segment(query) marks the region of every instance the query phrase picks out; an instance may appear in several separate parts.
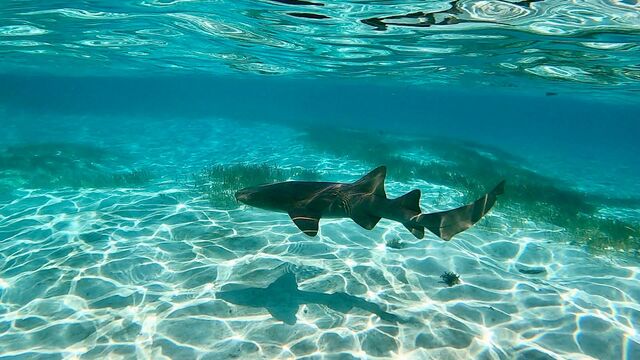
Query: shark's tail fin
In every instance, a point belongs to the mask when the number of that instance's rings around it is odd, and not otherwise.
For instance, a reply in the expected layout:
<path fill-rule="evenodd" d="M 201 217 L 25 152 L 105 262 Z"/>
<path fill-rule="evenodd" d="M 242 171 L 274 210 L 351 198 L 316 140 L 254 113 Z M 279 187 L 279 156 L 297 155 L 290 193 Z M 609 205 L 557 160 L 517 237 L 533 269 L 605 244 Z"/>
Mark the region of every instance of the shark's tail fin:
<path fill-rule="evenodd" d="M 504 193 L 505 180 L 503 180 L 489 192 L 484 195 L 472 203 L 455 209 L 439 212 L 419 215 L 414 219 L 416 223 L 425 227 L 433 233 L 444 240 L 448 241 L 455 235 L 469 228 L 481 219 L 491 208 L 495 204 L 497 196 Z"/>

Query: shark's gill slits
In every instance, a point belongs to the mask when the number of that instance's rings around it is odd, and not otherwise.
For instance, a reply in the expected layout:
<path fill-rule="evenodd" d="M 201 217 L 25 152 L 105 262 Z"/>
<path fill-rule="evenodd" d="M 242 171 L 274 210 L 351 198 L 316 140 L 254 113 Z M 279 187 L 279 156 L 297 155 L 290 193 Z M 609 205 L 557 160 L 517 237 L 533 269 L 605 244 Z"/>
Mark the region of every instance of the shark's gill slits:
<path fill-rule="evenodd" d="M 341 191 L 337 191 L 337 199 L 340 203 L 340 205 L 343 210 L 348 217 L 350 217 L 352 213 L 351 200 L 349 196 L 343 192 Z"/>

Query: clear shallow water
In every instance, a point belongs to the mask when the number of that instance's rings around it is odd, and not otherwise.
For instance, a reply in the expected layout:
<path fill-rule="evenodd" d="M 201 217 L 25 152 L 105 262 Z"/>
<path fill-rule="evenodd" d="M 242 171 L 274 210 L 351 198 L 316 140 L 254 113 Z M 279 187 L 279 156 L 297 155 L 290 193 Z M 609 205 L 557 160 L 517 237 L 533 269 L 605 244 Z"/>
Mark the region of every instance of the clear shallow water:
<path fill-rule="evenodd" d="M 613 250 L 601 254 L 559 240 L 562 228 L 521 218 L 506 203 L 499 204 L 482 223 L 448 243 L 430 236 L 417 241 L 399 224 L 383 220 L 374 231 L 365 231 L 349 220 L 323 220 L 319 238 L 310 239 L 298 232 L 287 216 L 245 207 L 229 210 L 215 208 L 189 185 L 188 176 L 211 163 L 272 162 L 284 167 L 299 166 L 320 171 L 324 180 L 353 181 L 369 169 L 362 162 L 317 151 L 305 140 L 303 129 L 282 125 L 214 119 L 119 119 L 103 117 L 13 116 L 25 127 L 14 129 L 13 136 L 2 141 L 16 144 L 28 137 L 30 143 L 67 142 L 97 145 L 108 152 L 127 155 L 117 165 L 148 169 L 157 176 L 145 186 L 117 188 L 15 189 L 0 207 L 2 316 L 0 340 L 5 358 L 71 357 L 270 358 L 307 357 L 372 358 L 635 358 L 640 350 L 638 332 L 640 288 L 638 258 Z M 230 289 L 252 287 L 264 288 L 286 273 L 295 273 L 301 290 L 323 293 L 343 292 L 368 301 L 405 320 L 394 324 L 360 308 L 344 312 L 313 303 L 300 306 L 295 325 L 285 325 L 263 309 L 227 303 L 216 293 Z M 423 190 L 422 207 L 426 211 L 461 205 L 464 193 L 425 181 L 398 182 L 390 179 L 386 184 L 389 196 L 398 196 L 414 187 Z M 439 277 L 445 270 L 459 273 L 463 284 L 448 288 Z M 406 150 L 414 158 L 434 158 L 427 151 Z M 404 246 L 398 250 L 387 243 L 398 239 Z M 33 131 L 44 124 L 52 124 L 46 133 Z"/>
<path fill-rule="evenodd" d="M 637 99 L 638 3 L 633 1 L 541 1 L 376 2 L 236 1 L 120 2 L 87 1 L 82 3 L 7 1 L 0 5 L 0 241 L 0 359 L 63 358 L 227 358 L 592 359 L 640 359 L 640 212 L 640 168 L 637 163 L 640 108 Z M 418 241 L 400 224 L 384 220 L 370 232 L 347 220 L 323 220 L 318 238 L 302 236 L 287 216 L 244 206 L 221 206 L 195 185 L 194 177 L 212 164 L 276 164 L 283 169 L 304 168 L 326 181 L 354 181 L 376 165 L 388 165 L 387 193 L 393 198 L 419 187 L 424 212 L 457 207 L 505 177 L 508 191 L 481 223 L 446 243 L 431 235 Z M 270 312 L 264 301 L 278 296 L 301 305 Z M 439 278 L 446 271 L 458 272 L 462 283 L 448 288 Z M 299 291 L 290 283 L 276 283 L 294 273 Z M 242 291 L 269 288 L 256 297 Z"/>

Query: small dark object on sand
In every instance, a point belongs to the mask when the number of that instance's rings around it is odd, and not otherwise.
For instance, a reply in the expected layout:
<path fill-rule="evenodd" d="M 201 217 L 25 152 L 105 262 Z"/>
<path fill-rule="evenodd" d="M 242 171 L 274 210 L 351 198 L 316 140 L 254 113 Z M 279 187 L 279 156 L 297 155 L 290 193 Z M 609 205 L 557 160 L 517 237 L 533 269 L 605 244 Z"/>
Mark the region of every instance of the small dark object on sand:
<path fill-rule="evenodd" d="M 402 241 L 402 240 L 395 238 L 397 239 L 393 239 L 386 242 L 386 247 L 392 248 L 395 249 L 402 249 L 406 247 L 407 245 L 407 243 Z"/>
<path fill-rule="evenodd" d="M 443 282 L 449 286 L 450 287 L 455 285 L 460 284 L 460 280 L 459 275 L 452 272 L 445 272 L 440 276 Z"/>

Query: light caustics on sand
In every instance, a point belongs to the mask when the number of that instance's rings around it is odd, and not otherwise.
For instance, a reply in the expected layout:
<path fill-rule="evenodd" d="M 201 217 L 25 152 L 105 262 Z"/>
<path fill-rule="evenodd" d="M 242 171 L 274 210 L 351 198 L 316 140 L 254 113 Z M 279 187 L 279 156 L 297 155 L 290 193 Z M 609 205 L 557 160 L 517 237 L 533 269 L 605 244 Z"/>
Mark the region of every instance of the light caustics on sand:
<path fill-rule="evenodd" d="M 94 357 L 114 356 L 225 357 L 285 357 L 345 353 L 358 357 L 406 357 L 471 358 L 483 355 L 495 357 L 572 357 L 617 358 L 637 354 L 639 339 L 637 321 L 640 268 L 621 259 L 598 257 L 579 248 L 547 241 L 556 229 L 543 224 L 513 225 L 499 206 L 487 215 L 487 224 L 475 227 L 448 243 L 430 236 L 418 241 L 399 224 L 383 220 L 372 232 L 364 231 L 348 220 L 329 220 L 315 240 L 304 236 L 290 223 L 289 217 L 248 208 L 219 210 L 177 183 L 161 179 L 143 188 L 99 189 L 20 190 L 17 198 L 0 206 L 0 289 L 2 316 L 0 340 L 5 355 L 59 354 Z M 344 312 L 310 301 L 300 304 L 293 326 L 273 318 L 265 308 L 237 305 L 216 295 L 222 291 L 244 288 L 265 288 L 285 273 L 296 273 L 299 290 L 314 294 L 343 292 L 362 299 L 408 321 L 390 322 L 357 307 Z M 338 174 L 341 181 L 355 179 L 367 167 L 354 161 L 325 156 L 299 159 L 299 137 L 289 129 L 270 127 L 285 149 L 279 162 L 312 166 Z M 219 121 L 211 132 L 224 131 L 230 144 L 237 139 L 238 155 L 249 161 L 273 155 L 272 146 L 265 139 L 248 157 L 242 149 L 243 128 Z M 227 144 L 205 141 L 200 149 L 203 163 L 212 153 L 230 153 Z M 440 282 L 440 274 L 452 269 L 461 275 L 461 284 L 449 288 Z M 423 189 L 426 198 L 436 198 L 444 189 L 422 181 L 412 185 Z M 386 190 L 393 195 L 405 192 L 408 184 L 389 182 Z M 181 163 L 180 157 L 161 165 L 151 155 L 146 161 L 168 169 Z M 456 191 L 448 190 L 445 203 L 459 201 Z M 384 244 L 400 238 L 405 247 L 396 249 Z M 165 153 L 156 146 L 148 154 Z"/>

